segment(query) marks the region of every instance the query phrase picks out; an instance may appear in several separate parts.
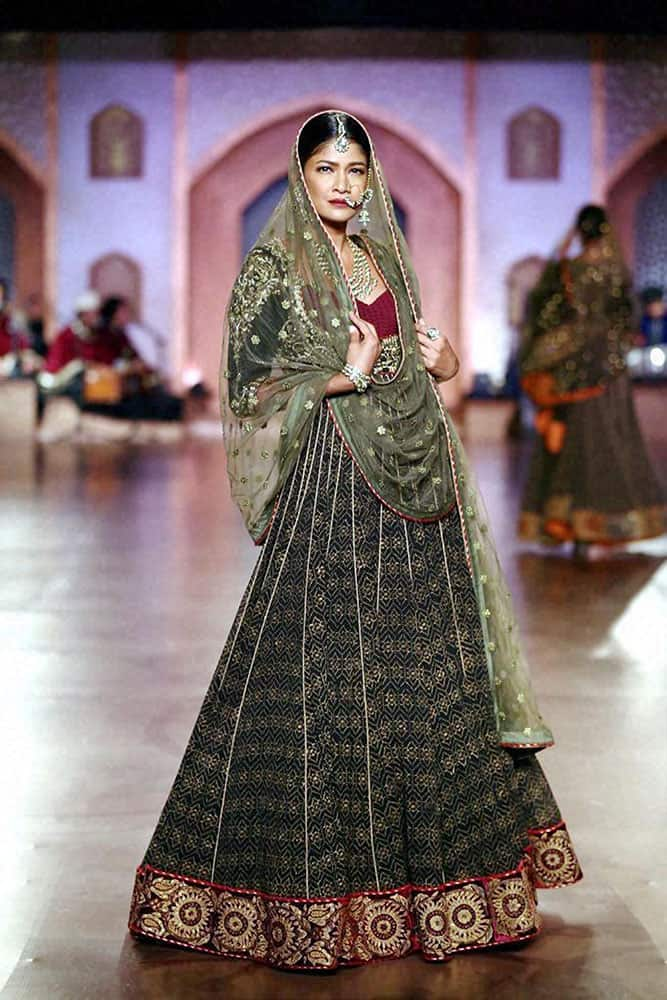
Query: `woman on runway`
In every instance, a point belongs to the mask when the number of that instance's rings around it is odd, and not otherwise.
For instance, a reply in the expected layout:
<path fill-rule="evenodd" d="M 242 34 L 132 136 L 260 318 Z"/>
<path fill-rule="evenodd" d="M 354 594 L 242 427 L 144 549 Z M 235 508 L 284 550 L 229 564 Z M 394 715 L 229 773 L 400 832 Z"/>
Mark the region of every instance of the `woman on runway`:
<path fill-rule="evenodd" d="M 223 956 L 249 958 L 292 969 L 322 970 L 420 951 L 426 960 L 445 960 L 457 952 L 526 940 L 539 931 L 534 889 L 572 883 L 582 876 L 563 822 L 535 754 L 553 739 L 538 711 L 522 657 L 511 603 L 470 470 L 435 383 L 454 376 L 458 363 L 445 337 L 421 318 L 417 282 L 370 137 L 359 120 L 338 110 L 316 114 L 302 126 L 290 156 L 288 189 L 243 265 L 228 308 L 223 349 L 222 404 L 231 491 L 261 552 L 160 820 L 136 877 L 129 928 L 138 935 Z"/>
<path fill-rule="evenodd" d="M 635 412 L 625 357 L 635 335 L 629 276 L 603 207 L 588 204 L 579 212 L 577 220 L 561 245 L 558 259 L 549 263 L 530 298 L 521 362 L 523 388 L 538 406 L 536 422 L 538 433 L 523 498 L 519 535 L 526 540 L 574 541 L 577 554 L 584 554 L 589 543 L 609 545 L 662 535 L 667 526 L 665 501 L 647 455 Z M 569 258 L 566 253 L 577 236 L 582 247 L 579 255 Z"/>

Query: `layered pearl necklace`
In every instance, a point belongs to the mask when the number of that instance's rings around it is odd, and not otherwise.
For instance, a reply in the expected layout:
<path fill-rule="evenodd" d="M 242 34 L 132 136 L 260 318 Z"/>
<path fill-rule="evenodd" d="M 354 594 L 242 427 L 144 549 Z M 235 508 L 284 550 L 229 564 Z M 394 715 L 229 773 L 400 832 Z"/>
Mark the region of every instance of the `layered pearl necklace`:
<path fill-rule="evenodd" d="M 366 299 L 372 292 L 378 283 L 378 279 L 373 273 L 367 256 L 363 249 L 348 236 L 346 239 L 351 252 L 353 264 L 352 272 L 348 277 L 354 297 L 358 299 Z"/>

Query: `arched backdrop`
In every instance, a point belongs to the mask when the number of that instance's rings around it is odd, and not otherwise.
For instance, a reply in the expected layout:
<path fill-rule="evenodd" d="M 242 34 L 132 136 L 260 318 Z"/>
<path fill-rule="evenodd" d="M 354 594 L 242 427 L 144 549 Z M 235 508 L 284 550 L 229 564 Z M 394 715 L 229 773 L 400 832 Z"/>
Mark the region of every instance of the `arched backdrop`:
<path fill-rule="evenodd" d="M 0 129 L 0 194 L 13 210 L 13 225 L 14 243 L 12 256 L 13 260 L 12 298 L 20 304 L 32 293 L 44 294 L 44 213 L 45 207 L 44 182 L 38 169 L 12 139 Z"/>
<path fill-rule="evenodd" d="M 617 231 L 625 257 L 630 268 L 634 270 L 636 257 L 636 218 L 639 205 L 644 195 L 649 192 L 660 178 L 667 176 L 667 127 L 661 127 L 645 136 L 635 144 L 610 173 L 607 189 L 607 202 L 611 220 Z"/>

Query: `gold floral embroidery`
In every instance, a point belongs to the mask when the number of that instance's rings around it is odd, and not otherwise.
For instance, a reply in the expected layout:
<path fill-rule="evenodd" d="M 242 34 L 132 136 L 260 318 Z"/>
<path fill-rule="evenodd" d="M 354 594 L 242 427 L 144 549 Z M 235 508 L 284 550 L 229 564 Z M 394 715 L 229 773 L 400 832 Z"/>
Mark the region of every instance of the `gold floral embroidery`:
<path fill-rule="evenodd" d="M 256 951 L 266 913 L 263 898 L 255 896 L 247 898 L 227 892 L 222 892 L 218 900 L 217 917 L 217 927 L 214 936 L 214 943 L 219 952 L 249 952 Z"/>
<path fill-rule="evenodd" d="M 467 947 L 489 943 L 492 937 L 493 929 L 486 902 L 484 890 L 480 885 L 469 884 L 447 892 L 445 896 L 445 903 L 448 913 L 451 942 L 453 947 L 460 946 Z"/>
<path fill-rule="evenodd" d="M 419 932 L 424 950 L 428 954 L 442 959 L 453 950 L 451 939 L 449 935 L 449 918 L 443 894 L 418 893 L 415 898 L 415 908 L 417 915 Z"/>
<path fill-rule="evenodd" d="M 230 401 L 231 409 L 239 416 L 250 416 L 256 409 L 258 402 L 257 390 L 261 382 L 255 381 L 242 386 L 236 397 Z"/>
<path fill-rule="evenodd" d="M 267 909 L 267 915 L 264 928 L 269 950 L 272 957 L 276 962 L 289 966 L 297 964 L 302 960 L 303 951 L 309 940 L 308 925 L 301 907 L 297 904 L 288 902 L 273 902 Z"/>
<path fill-rule="evenodd" d="M 408 914 L 409 904 L 407 898 L 399 894 L 390 896 L 373 898 L 361 895 L 356 897 L 350 902 L 346 918 L 343 939 L 343 949 L 347 959 L 368 961 L 380 957 L 398 957 L 411 949 L 408 928 Z"/>
<path fill-rule="evenodd" d="M 374 376 L 380 376 L 387 373 L 395 373 L 401 364 L 402 352 L 399 336 L 395 335 L 389 337 L 383 338 L 381 342 L 381 351 L 372 371 Z"/>
<path fill-rule="evenodd" d="M 558 827 L 554 829 L 529 834 L 529 838 L 533 853 L 533 863 L 537 887 L 550 887 L 558 885 L 570 884 L 579 880 L 582 876 L 581 870 L 567 831 L 565 827 Z"/>
<path fill-rule="evenodd" d="M 457 951 L 520 939 L 537 931 L 539 924 L 528 862 L 519 869 L 503 877 L 406 893 L 358 894 L 347 900 L 297 901 L 270 898 L 241 890 L 235 891 L 202 884 L 194 885 L 178 877 L 159 873 L 148 867 L 137 872 L 129 926 L 136 933 L 172 943 L 225 955 L 251 958 L 290 968 L 331 968 L 337 965 L 405 955 L 413 949 L 413 922 L 424 956 L 433 960 L 443 960 Z M 568 834 L 563 829 L 545 833 L 547 842 L 555 834 Z"/>
<path fill-rule="evenodd" d="M 527 874 L 523 877 L 516 877 L 492 880 L 490 884 L 490 896 L 498 931 L 510 937 L 531 932 L 536 929 L 537 917 L 534 895 Z"/>

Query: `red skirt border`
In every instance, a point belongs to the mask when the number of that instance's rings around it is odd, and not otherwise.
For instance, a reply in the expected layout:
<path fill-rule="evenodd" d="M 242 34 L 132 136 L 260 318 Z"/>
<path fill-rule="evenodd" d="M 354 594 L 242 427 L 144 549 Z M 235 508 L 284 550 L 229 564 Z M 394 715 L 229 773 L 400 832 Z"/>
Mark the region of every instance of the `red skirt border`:
<path fill-rule="evenodd" d="M 430 886 L 408 884 L 395 889 L 356 891 L 341 897 L 289 897 L 251 889 L 241 889 L 165 871 L 144 863 L 137 869 L 129 926 L 133 935 L 222 957 L 249 959 L 288 969 L 318 971 L 400 957 L 419 951 L 427 961 L 445 961 L 458 952 L 528 941 L 540 932 L 540 919 L 536 910 L 536 889 L 558 887 L 579 881 L 583 877 L 564 822 L 530 830 L 524 856 L 516 868 L 505 872 Z"/>

